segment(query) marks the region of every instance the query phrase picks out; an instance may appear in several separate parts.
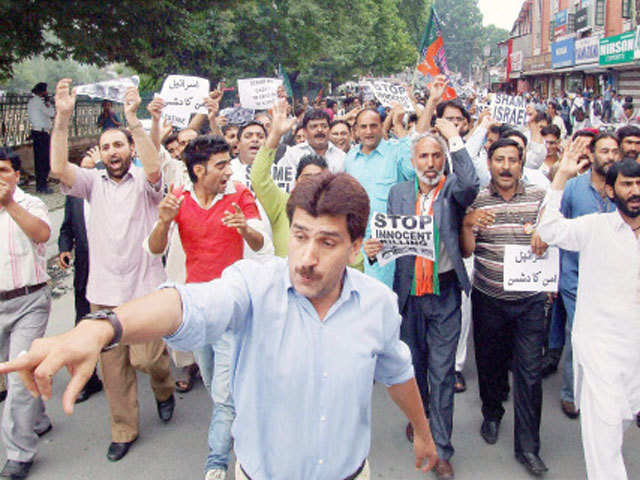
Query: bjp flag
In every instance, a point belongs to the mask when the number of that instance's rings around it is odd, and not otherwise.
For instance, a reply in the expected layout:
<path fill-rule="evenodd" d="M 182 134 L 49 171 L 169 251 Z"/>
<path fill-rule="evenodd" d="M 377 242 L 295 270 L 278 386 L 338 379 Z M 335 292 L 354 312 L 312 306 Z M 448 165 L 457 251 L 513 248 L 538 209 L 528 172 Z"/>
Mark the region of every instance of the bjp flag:
<path fill-rule="evenodd" d="M 449 78 L 450 72 L 447 66 L 445 50 L 439 20 L 432 5 L 430 11 L 428 21 L 424 32 L 419 50 L 420 52 L 419 62 L 416 68 L 425 76 L 434 78 L 438 75 L 444 74 Z M 451 87 L 447 87 L 442 99 L 447 100 L 452 99 L 457 97 L 455 90 Z"/>

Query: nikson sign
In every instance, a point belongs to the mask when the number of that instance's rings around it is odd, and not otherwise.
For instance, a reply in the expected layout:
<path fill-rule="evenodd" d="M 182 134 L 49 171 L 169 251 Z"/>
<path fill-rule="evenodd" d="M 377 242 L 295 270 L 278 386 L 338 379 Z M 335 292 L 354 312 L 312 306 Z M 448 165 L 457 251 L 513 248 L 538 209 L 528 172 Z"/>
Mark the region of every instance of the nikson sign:
<path fill-rule="evenodd" d="M 599 50 L 599 65 L 608 65 L 633 61 L 634 57 L 635 31 L 631 31 L 618 35 L 600 39 Z"/>

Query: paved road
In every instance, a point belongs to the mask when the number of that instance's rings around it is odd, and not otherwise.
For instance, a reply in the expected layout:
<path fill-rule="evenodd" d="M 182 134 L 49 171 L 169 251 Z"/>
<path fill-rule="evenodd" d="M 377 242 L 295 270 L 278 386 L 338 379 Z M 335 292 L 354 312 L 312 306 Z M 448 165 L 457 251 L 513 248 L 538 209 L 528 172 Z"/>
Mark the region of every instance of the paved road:
<path fill-rule="evenodd" d="M 163 425 L 157 417 L 155 404 L 146 375 L 140 375 L 141 435 L 126 457 L 118 463 L 110 463 L 105 456 L 110 439 L 105 394 L 100 393 L 78 407 L 72 417 L 66 417 L 61 409 L 60 396 L 68 375 L 65 371 L 55 377 L 55 398 L 46 406 L 55 428 L 42 439 L 40 451 L 29 478 L 35 480 L 186 479 L 203 479 L 202 470 L 206 453 L 206 434 L 212 406 L 200 382 L 189 394 L 179 395 L 173 421 Z M 453 461 L 457 480 L 531 479 L 513 456 L 513 415 L 511 401 L 506 404 L 506 412 L 497 446 L 488 446 L 478 434 L 481 421 L 474 362 L 469 361 L 467 371 L 469 391 L 456 396 L 453 440 L 456 451 Z M 426 478 L 413 470 L 411 449 L 404 436 L 405 421 L 380 385 L 376 385 L 373 401 L 373 435 L 370 459 L 373 479 L 397 480 Z M 557 395 L 560 377 L 555 375 L 545 381 L 541 455 L 550 469 L 546 479 L 584 480 L 585 474 L 578 422 L 566 419 L 560 411 Z M 47 334 L 52 335 L 64 331 L 73 325 L 73 294 L 68 293 L 55 300 Z M 627 432 L 624 452 L 630 479 L 640 478 L 640 462 L 637 455 L 640 444 L 640 430 L 634 426 Z M 427 478 L 436 478 L 428 473 Z"/>

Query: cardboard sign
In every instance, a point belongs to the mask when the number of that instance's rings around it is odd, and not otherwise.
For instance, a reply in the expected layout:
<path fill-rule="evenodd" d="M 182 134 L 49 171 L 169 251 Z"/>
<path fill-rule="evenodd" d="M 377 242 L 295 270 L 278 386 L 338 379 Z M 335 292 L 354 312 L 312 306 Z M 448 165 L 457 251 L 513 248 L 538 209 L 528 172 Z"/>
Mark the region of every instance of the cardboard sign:
<path fill-rule="evenodd" d="M 277 88 L 282 85 L 282 80 L 274 78 L 252 78 L 250 79 L 238 79 L 238 90 L 241 106 L 248 109 L 261 110 L 267 110 L 273 107 L 277 99 Z"/>
<path fill-rule="evenodd" d="M 383 250 L 376 256 L 378 263 L 382 266 L 402 256 L 411 255 L 421 256 L 430 260 L 435 260 L 435 250 L 433 230 L 433 216 L 425 215 L 390 215 L 374 211 L 371 221 L 371 236 L 383 242 Z"/>
<path fill-rule="evenodd" d="M 549 291 L 553 292 L 557 291 L 559 275 L 559 250 L 555 247 L 549 247 L 543 256 L 537 257 L 532 251 L 530 246 L 506 245 L 504 256 L 504 270 L 503 287 L 505 291 L 536 292 Z"/>
<path fill-rule="evenodd" d="M 128 88 L 133 87 L 138 87 L 139 83 L 139 76 L 133 76 L 131 77 L 125 77 L 102 82 L 76 86 L 76 93 L 79 95 L 86 95 L 92 98 L 99 98 L 120 103 L 124 103 L 124 96 Z"/>
<path fill-rule="evenodd" d="M 271 173 L 272 178 L 278 187 L 289 193 L 292 191 L 295 183 L 295 176 L 296 170 L 291 166 L 283 166 L 273 165 Z"/>
<path fill-rule="evenodd" d="M 159 96 L 163 99 L 165 106 L 162 112 L 162 118 L 173 125 L 179 128 L 183 128 L 187 127 L 192 114 L 197 113 L 207 114 L 207 109 L 204 105 L 204 99 L 209 95 L 210 87 L 208 79 L 191 76 L 175 75 L 170 75 L 165 79 Z"/>
<path fill-rule="evenodd" d="M 526 101 L 523 97 L 517 96 L 501 95 L 499 94 L 494 96 L 491 102 L 491 115 L 498 123 L 504 123 L 516 126 L 522 125 L 526 125 L 527 121 L 526 108 Z"/>
<path fill-rule="evenodd" d="M 375 80 L 365 81 L 361 82 L 361 87 L 365 91 L 370 90 L 378 101 L 385 107 L 391 107 L 393 102 L 397 102 L 401 104 L 405 111 L 414 111 L 413 105 L 404 86 L 387 81 L 373 79 Z"/>

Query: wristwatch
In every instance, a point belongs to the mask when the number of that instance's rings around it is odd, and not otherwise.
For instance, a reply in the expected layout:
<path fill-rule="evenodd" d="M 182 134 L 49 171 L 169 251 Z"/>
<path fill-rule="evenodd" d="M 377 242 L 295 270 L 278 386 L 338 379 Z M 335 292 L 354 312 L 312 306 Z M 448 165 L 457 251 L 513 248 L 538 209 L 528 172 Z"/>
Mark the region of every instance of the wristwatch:
<path fill-rule="evenodd" d="M 108 351 L 119 345 L 123 331 L 122 325 L 113 310 L 100 310 L 83 316 L 83 320 L 104 321 L 108 321 L 114 329 L 114 334 L 112 340 L 100 351 L 103 352 Z"/>

